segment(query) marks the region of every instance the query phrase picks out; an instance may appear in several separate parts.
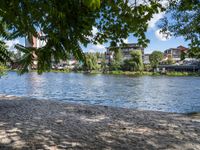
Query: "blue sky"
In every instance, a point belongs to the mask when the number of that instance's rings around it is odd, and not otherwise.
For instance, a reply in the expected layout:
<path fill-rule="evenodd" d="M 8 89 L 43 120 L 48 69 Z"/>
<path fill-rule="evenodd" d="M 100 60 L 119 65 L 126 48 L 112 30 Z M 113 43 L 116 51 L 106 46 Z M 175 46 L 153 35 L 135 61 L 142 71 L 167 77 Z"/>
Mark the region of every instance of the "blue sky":
<path fill-rule="evenodd" d="M 165 13 L 163 11 L 162 13 L 156 14 L 153 17 L 149 22 L 149 25 L 148 30 L 146 34 L 147 38 L 150 39 L 150 43 L 149 43 L 147 48 L 145 48 L 145 53 L 150 53 L 155 50 L 163 51 L 169 48 L 175 48 L 179 46 L 180 45 L 187 47 L 188 47 L 188 42 L 186 42 L 182 37 L 174 38 L 176 37 L 171 37 L 168 39 L 164 38 L 159 32 L 159 30 L 157 26 L 158 23 L 161 18 L 164 17 Z M 100 45 L 102 44 L 95 45 L 89 44 L 85 49 L 83 46 L 83 50 L 86 52 L 105 52 L 107 46 L 108 48 L 109 44 L 108 42 L 107 44 Z M 6 41 L 7 45 L 8 45 L 9 49 L 13 50 L 15 44 L 19 43 L 23 45 L 24 45 L 25 41 L 24 38 L 20 38 L 12 41 Z M 132 36 L 130 36 L 126 39 L 124 39 L 124 42 L 127 43 L 135 43 L 138 41 Z M 94 35 L 95 33 L 99 31 L 95 28 L 94 27 L 92 31 Z M 166 0 L 162 1 L 165 2 L 165 1 Z"/>
<path fill-rule="evenodd" d="M 146 35 L 150 42 L 144 52 L 146 53 L 150 53 L 155 50 L 163 51 L 169 48 L 175 48 L 181 45 L 187 47 L 188 47 L 188 42 L 186 42 L 182 37 L 174 38 L 176 37 L 171 37 L 168 39 L 164 38 L 159 32 L 159 28 L 157 27 L 157 23 L 158 25 L 160 19 L 164 17 L 166 15 L 165 12 L 160 12 L 160 13 L 153 15 L 153 17 L 149 22 L 148 30 L 147 31 Z M 98 46 L 92 45 L 91 44 L 86 48 L 83 49 L 86 51 L 94 52 L 96 51 L 101 52 L 105 51 L 105 47 L 108 47 L 109 45 L 110 44 L 96 45 Z M 125 38 L 125 43 L 137 43 L 137 41 L 133 36 L 129 36 L 126 40 Z M 160 0 L 160 2 L 164 7 L 168 5 L 169 1 L 167 0 Z M 135 3 L 135 0 L 129 0 L 129 3 Z M 136 2 L 141 3 L 143 2 L 143 0 L 139 0 Z M 97 32 L 97 29 L 96 31 L 93 32 Z"/>
<path fill-rule="evenodd" d="M 145 48 L 145 53 L 150 53 L 155 50 L 163 51 L 169 48 L 174 48 L 179 46 L 180 45 L 187 47 L 188 46 L 188 42 L 187 42 L 181 37 L 177 37 L 179 38 L 172 37 L 169 39 L 162 38 L 162 35 L 158 35 L 158 30 L 160 30 L 156 27 L 152 27 L 154 28 L 149 28 L 146 34 L 147 38 L 150 39 L 150 43 L 149 43 L 147 48 Z M 88 52 L 104 52 L 106 47 L 110 46 L 109 45 L 108 43 L 106 44 L 101 45 L 99 44 L 97 45 L 89 44 L 87 48 L 83 48 L 84 51 Z M 6 42 L 10 49 L 13 49 L 14 45 L 15 44 L 20 43 L 24 45 L 24 38 L 20 38 L 13 41 L 8 41 Z M 129 43 L 133 43 L 137 42 L 137 39 L 132 36 L 130 36 L 124 41 Z"/>
<path fill-rule="evenodd" d="M 149 23 L 149 25 L 148 29 L 146 33 L 147 38 L 151 41 L 150 42 L 147 47 L 146 47 L 144 52 L 146 53 L 150 53 L 155 50 L 163 51 L 170 48 L 175 48 L 181 45 L 187 47 L 188 47 L 188 42 L 185 41 L 183 37 L 170 37 L 167 39 L 159 32 L 160 30 L 157 26 L 157 25 L 162 17 L 164 17 L 165 13 L 158 13 L 160 14 L 155 14 Z M 96 46 L 91 44 L 86 48 L 84 48 L 84 51 L 94 52 L 96 51 L 100 52 L 104 52 L 106 47 L 107 47 L 109 46 L 108 42 L 107 44 L 99 45 L 101 44 L 96 45 Z M 128 38 L 123 41 L 126 43 L 137 43 L 137 39 L 132 36 L 129 36 Z M 92 29 L 97 31 L 93 31 L 94 33 L 98 32 L 97 29 Z"/>
<path fill-rule="evenodd" d="M 150 39 L 150 43 L 148 45 L 145 49 L 144 52 L 146 53 L 150 53 L 155 50 L 163 51 L 169 48 L 175 48 L 181 45 L 187 47 L 188 47 L 188 42 L 187 42 L 182 38 L 184 37 L 180 37 L 174 38 L 176 37 L 171 37 L 168 39 L 162 37 L 162 35 L 159 35 L 159 29 L 149 29 L 146 34 L 147 38 Z M 104 52 L 106 47 L 110 46 L 109 45 L 108 43 L 106 44 L 100 45 L 95 45 L 89 44 L 87 48 L 82 48 L 85 50 L 83 51 L 96 52 Z M 125 43 L 136 43 L 137 41 L 137 39 L 132 36 L 129 36 L 125 41 Z"/>

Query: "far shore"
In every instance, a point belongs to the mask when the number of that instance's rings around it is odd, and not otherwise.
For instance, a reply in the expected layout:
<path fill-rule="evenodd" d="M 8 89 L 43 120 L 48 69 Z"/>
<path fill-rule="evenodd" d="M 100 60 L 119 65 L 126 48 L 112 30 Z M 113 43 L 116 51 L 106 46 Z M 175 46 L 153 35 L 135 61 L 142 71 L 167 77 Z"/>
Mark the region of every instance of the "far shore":
<path fill-rule="evenodd" d="M 200 77 L 200 73 L 198 72 L 178 72 L 174 71 L 162 73 L 160 72 L 141 71 L 134 72 L 132 71 L 110 71 L 106 72 L 96 71 L 92 70 L 94 71 L 79 71 L 63 70 L 51 70 L 48 72 L 61 73 L 82 73 L 93 74 L 97 74 L 114 75 L 121 75 L 137 77 L 140 76 L 165 76 L 180 77 L 189 76 Z M 37 72 L 37 70 L 33 70 L 30 72 Z M 12 71 L 16 71 L 17 73 L 17 70 L 9 70 Z"/>
<path fill-rule="evenodd" d="M 42 100 L 24 97 L 6 96 L 0 95 L 0 149 L 50 149 L 54 150 L 61 149 L 139 149 L 137 150 L 146 149 L 189 149 L 200 150 L 200 143 L 199 139 L 200 135 L 200 118 L 198 113 L 188 114 L 180 114 L 152 111 L 136 110 L 130 109 L 109 107 L 105 106 L 85 105 L 59 102 L 50 100 Z"/>

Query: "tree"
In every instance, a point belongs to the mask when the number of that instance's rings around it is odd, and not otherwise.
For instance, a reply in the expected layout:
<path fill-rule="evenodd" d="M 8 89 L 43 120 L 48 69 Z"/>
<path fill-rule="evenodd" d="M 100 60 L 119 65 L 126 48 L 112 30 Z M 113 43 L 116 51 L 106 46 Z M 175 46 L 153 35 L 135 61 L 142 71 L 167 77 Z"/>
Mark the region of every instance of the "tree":
<path fill-rule="evenodd" d="M 95 53 L 87 53 L 85 57 L 85 60 L 83 65 L 83 69 L 86 71 L 91 72 L 92 70 L 96 70 L 98 67 L 98 62 L 96 61 L 98 61 L 97 57 Z"/>
<path fill-rule="evenodd" d="M 174 64 L 173 58 L 172 55 L 169 55 L 166 62 L 169 66 L 170 65 Z"/>
<path fill-rule="evenodd" d="M 131 51 L 131 59 L 128 59 L 124 61 L 124 68 L 125 70 L 134 71 L 142 71 L 144 68 L 142 58 L 142 54 L 141 50 L 133 50 L 135 51 Z"/>
<path fill-rule="evenodd" d="M 0 77 L 5 74 L 7 70 L 6 65 L 7 62 L 12 62 L 10 57 L 11 55 L 11 53 L 7 51 L 7 47 L 4 42 L 0 41 Z"/>
<path fill-rule="evenodd" d="M 185 60 L 186 56 L 186 53 L 181 51 L 181 56 L 180 54 L 181 61 Z"/>
<path fill-rule="evenodd" d="M 5 65 L 0 64 L 0 77 L 6 73 L 7 67 L 6 69 Z"/>
<path fill-rule="evenodd" d="M 163 53 L 159 51 L 155 51 L 153 52 L 151 53 L 153 54 L 150 54 L 149 58 L 151 66 L 154 68 L 157 68 L 159 63 L 160 63 L 161 60 L 162 62 L 163 57 Z"/>
<path fill-rule="evenodd" d="M 123 56 L 121 51 L 122 50 L 119 49 L 115 50 L 114 54 L 114 58 L 111 62 L 111 66 L 110 64 L 111 70 L 120 70 L 122 63 Z"/>
<path fill-rule="evenodd" d="M 101 69 L 103 73 L 107 72 L 108 70 L 108 66 L 106 61 L 106 57 L 105 54 L 102 54 L 101 63 Z"/>
<path fill-rule="evenodd" d="M 16 45 L 16 48 L 24 53 L 24 56 L 20 62 L 22 67 L 21 69 L 22 73 L 28 71 L 28 67 L 32 62 L 32 55 L 34 51 L 38 58 L 38 66 L 37 66 L 39 73 L 50 70 L 52 58 L 55 60 L 65 59 L 69 54 L 73 54 L 74 57 L 79 60 L 84 60 L 85 57 L 80 46 L 86 46 L 90 43 L 96 44 L 100 43 L 101 44 L 110 40 L 115 43 L 120 42 L 130 34 L 131 34 L 138 39 L 138 43 L 146 46 L 149 41 L 145 36 L 148 26 L 148 22 L 152 17 L 156 13 L 163 10 L 162 6 L 159 1 L 145 0 L 136 1 L 120 0 L 109 1 L 107 0 L 72 0 L 64 1 L 66 0 L 57 1 L 59 0 L 43 1 L 30 1 L 10 0 L 8 1 L 1 1 L 0 10 L 0 35 L 3 39 L 12 40 L 21 37 L 26 37 L 31 41 L 32 35 L 46 41 L 46 45 L 40 48 L 27 48 L 21 45 Z M 93 35 L 92 28 L 97 28 L 98 31 L 96 35 Z M 45 35 L 43 37 L 39 37 L 38 31 L 42 31 Z"/>
<path fill-rule="evenodd" d="M 11 55 L 10 56 L 11 53 L 7 51 L 7 47 L 4 42 L 0 41 L 0 63 L 6 64 L 7 61 L 11 61 L 10 57 Z"/>
<path fill-rule="evenodd" d="M 200 20 L 200 1 L 198 0 L 171 0 L 171 2 L 166 12 L 166 17 L 162 19 L 162 21 L 159 26 L 161 27 L 163 32 L 167 33 L 168 35 L 172 35 L 177 37 L 180 36 L 184 37 L 185 40 L 189 42 L 190 49 L 189 52 L 189 56 L 192 57 L 200 58 L 200 28 L 199 24 Z"/>

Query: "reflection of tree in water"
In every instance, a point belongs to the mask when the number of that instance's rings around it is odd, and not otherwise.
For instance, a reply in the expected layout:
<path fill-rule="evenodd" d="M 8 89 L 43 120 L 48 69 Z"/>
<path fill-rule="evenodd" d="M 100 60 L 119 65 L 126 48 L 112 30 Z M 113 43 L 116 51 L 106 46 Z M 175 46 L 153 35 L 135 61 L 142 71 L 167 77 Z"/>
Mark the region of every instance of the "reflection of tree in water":
<path fill-rule="evenodd" d="M 27 84 L 27 95 L 34 96 L 38 96 L 38 95 L 40 96 L 44 95 L 45 90 L 47 90 L 42 86 L 44 86 L 46 82 L 46 77 L 45 79 L 44 75 L 37 75 L 39 74 L 32 72 L 34 73 L 31 73 L 27 74 L 26 80 Z"/>

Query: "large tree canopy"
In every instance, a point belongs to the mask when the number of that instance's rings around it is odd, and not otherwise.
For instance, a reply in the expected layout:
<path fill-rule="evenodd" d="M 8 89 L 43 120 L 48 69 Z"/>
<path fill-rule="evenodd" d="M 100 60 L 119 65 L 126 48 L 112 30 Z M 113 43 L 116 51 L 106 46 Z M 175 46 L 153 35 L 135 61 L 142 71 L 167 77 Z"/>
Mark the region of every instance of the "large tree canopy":
<path fill-rule="evenodd" d="M 200 0 L 171 0 L 170 4 L 166 12 L 166 17 L 162 19 L 162 24 L 161 22 L 160 26 L 163 30 L 163 32 L 170 34 L 172 34 L 174 36 L 181 36 L 185 38 L 190 44 L 190 56 L 200 58 Z"/>
<path fill-rule="evenodd" d="M 152 54 L 150 54 L 149 58 L 151 66 L 154 68 L 157 68 L 160 62 L 162 61 L 163 57 L 163 53 L 159 51 L 153 51 Z"/>
<path fill-rule="evenodd" d="M 146 46 L 149 41 L 145 36 L 148 26 L 148 22 L 152 17 L 156 13 L 163 10 L 162 5 L 159 3 L 163 0 L 58 0 L 8 0 L 10 1 L 1 0 L 0 11 L 0 36 L 2 39 L 11 40 L 20 37 L 28 37 L 30 40 L 33 35 L 37 37 L 38 35 L 38 31 L 42 31 L 45 35 L 46 45 L 43 47 L 37 49 L 33 48 L 26 48 L 21 45 L 15 46 L 25 54 L 21 60 L 22 72 L 26 72 L 28 67 L 31 63 L 33 58 L 32 56 L 34 51 L 38 58 L 38 68 L 39 72 L 50 70 L 52 57 L 55 60 L 64 59 L 70 55 L 68 54 L 72 54 L 79 60 L 84 60 L 84 56 L 80 45 L 86 46 L 90 43 L 103 43 L 109 41 L 119 42 L 126 38 L 131 34 L 138 39 L 139 44 Z M 92 35 L 92 28 L 97 28 L 98 32 L 96 35 Z"/>

